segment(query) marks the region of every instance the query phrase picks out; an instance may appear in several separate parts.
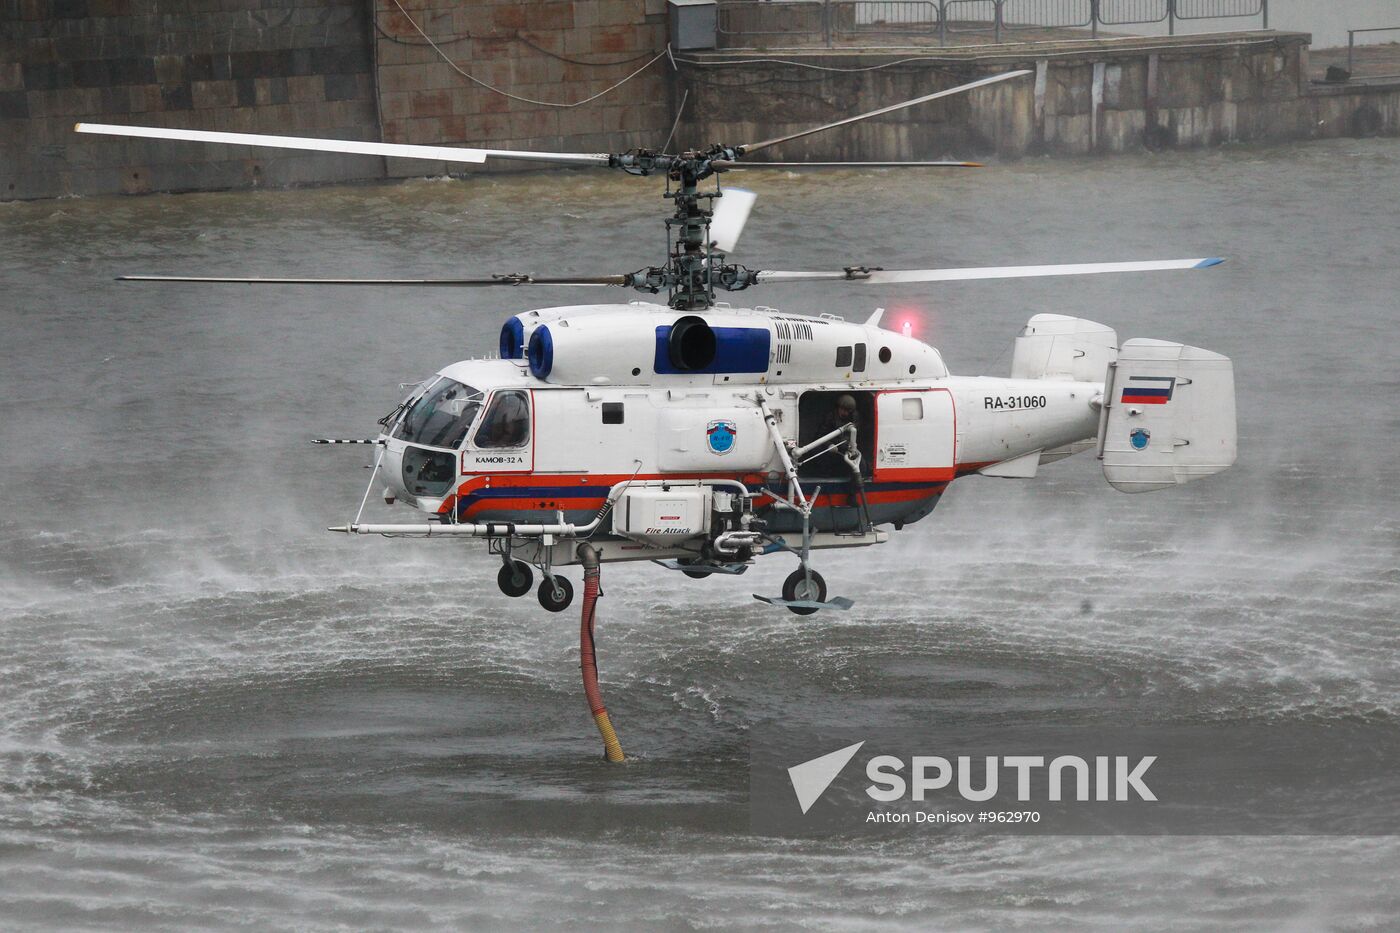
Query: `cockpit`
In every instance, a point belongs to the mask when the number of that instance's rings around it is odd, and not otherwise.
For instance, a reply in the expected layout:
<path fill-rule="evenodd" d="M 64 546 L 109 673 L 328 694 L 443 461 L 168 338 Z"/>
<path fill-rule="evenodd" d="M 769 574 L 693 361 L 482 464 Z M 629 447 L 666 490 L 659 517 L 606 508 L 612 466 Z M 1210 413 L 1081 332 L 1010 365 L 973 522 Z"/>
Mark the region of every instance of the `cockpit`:
<path fill-rule="evenodd" d="M 456 449 L 460 446 L 480 409 L 484 397 L 481 391 L 442 376 L 432 387 L 409 406 L 393 433 L 393 437 L 413 444 Z"/>
<path fill-rule="evenodd" d="M 448 494 L 457 475 L 459 449 L 474 448 L 498 451 L 524 447 L 529 443 L 531 422 L 528 395 L 524 390 L 504 389 L 495 391 L 487 402 L 486 393 L 464 383 L 441 376 L 414 400 L 410 402 L 390 435 L 406 444 L 402 456 L 401 474 L 404 490 L 415 496 L 436 498 Z"/>

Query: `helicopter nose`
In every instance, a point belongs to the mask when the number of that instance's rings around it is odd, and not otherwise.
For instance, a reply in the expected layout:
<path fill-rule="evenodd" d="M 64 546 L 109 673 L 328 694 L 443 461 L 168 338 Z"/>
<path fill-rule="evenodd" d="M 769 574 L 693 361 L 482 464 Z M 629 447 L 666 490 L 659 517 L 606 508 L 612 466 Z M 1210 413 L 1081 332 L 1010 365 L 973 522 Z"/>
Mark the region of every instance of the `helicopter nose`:
<path fill-rule="evenodd" d="M 386 446 L 376 483 L 382 485 L 385 500 L 391 504 L 393 500 L 411 498 L 403 478 L 403 458 L 406 444 L 390 440 Z"/>

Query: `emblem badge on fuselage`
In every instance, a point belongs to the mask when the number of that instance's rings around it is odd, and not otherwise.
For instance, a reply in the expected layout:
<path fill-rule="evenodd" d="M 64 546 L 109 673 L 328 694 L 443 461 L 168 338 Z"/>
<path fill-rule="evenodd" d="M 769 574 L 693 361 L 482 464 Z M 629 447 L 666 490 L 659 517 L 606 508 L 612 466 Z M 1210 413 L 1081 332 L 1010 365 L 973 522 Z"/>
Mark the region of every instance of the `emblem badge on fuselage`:
<path fill-rule="evenodd" d="M 734 421 L 726 420 L 716 420 L 708 422 L 707 429 L 707 441 L 709 450 L 716 455 L 726 455 L 733 450 L 737 432 L 737 426 Z"/>

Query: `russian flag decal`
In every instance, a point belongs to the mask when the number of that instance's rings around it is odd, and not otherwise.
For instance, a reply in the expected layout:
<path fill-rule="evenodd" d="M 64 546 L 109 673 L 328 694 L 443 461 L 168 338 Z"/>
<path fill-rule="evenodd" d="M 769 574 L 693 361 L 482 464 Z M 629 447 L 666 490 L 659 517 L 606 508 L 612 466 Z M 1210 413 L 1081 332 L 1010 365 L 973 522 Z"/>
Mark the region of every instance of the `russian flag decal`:
<path fill-rule="evenodd" d="M 1165 404 L 1171 399 L 1176 381 L 1175 377 L 1131 376 L 1121 396 L 1121 402 L 1131 404 Z"/>

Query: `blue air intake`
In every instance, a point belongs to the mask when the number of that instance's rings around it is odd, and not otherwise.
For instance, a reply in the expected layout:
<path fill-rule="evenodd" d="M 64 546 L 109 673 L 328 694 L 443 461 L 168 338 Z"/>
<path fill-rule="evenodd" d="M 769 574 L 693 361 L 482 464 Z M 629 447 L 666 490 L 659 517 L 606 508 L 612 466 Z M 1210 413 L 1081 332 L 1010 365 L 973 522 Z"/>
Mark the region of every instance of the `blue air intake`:
<path fill-rule="evenodd" d="M 524 355 L 524 323 L 517 317 L 510 317 L 503 326 L 500 335 L 499 351 L 501 359 L 511 359 L 518 360 Z"/>
<path fill-rule="evenodd" d="M 530 338 L 528 346 L 528 361 L 531 373 L 540 380 L 545 380 L 552 370 L 553 362 L 553 342 L 552 337 L 547 326 L 540 326 L 535 329 Z"/>

